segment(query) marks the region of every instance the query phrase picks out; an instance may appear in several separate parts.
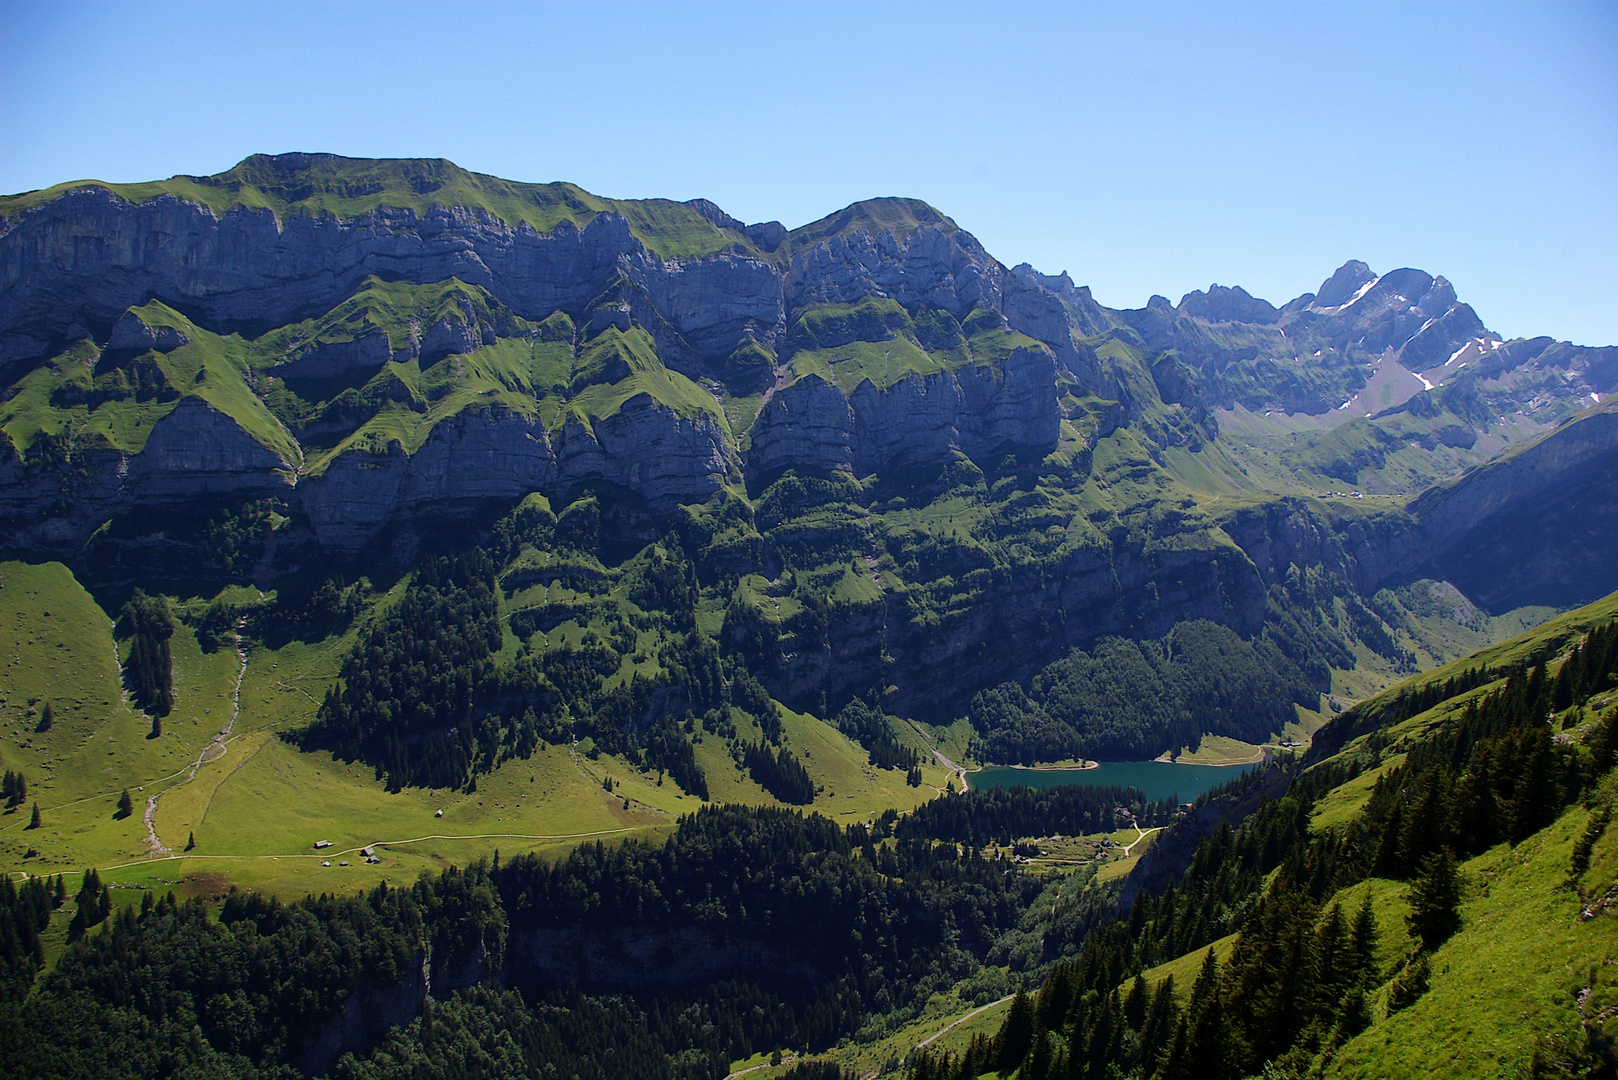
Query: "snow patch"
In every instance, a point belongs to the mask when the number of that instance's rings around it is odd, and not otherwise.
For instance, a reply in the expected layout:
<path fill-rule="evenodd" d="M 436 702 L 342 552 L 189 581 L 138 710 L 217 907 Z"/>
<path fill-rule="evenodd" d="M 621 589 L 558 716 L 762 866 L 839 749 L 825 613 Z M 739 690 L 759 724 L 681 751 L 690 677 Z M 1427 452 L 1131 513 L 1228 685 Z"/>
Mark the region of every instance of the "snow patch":
<path fill-rule="evenodd" d="M 1343 307 L 1350 307 L 1362 298 L 1381 280 L 1381 276 L 1379 276 L 1361 287 Z"/>
<path fill-rule="evenodd" d="M 1434 384 L 1429 381 L 1425 376 L 1419 373 L 1415 373 L 1417 378 L 1421 381 L 1425 390 L 1430 391 L 1434 389 Z"/>
<path fill-rule="evenodd" d="M 1601 397 L 1599 393 L 1592 391 L 1589 395 L 1592 400 L 1598 405 L 1601 401 Z"/>
<path fill-rule="evenodd" d="M 1311 309 L 1326 314 L 1333 314 L 1338 313 L 1354 305 L 1381 280 L 1380 275 L 1361 287 L 1349 300 L 1342 304 L 1334 306 L 1319 306 L 1311 305 Z"/>
<path fill-rule="evenodd" d="M 1353 402 L 1351 401 L 1346 401 L 1339 407 L 1339 411 L 1346 410 L 1350 405 Z"/>

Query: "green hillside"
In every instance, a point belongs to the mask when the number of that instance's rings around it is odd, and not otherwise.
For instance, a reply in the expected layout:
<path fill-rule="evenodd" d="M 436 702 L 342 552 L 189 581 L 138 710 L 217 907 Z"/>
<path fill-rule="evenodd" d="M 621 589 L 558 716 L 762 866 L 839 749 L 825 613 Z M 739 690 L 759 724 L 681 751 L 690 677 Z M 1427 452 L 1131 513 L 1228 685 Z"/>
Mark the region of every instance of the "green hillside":
<path fill-rule="evenodd" d="M 1607 908 L 1618 878 L 1618 846 L 1606 831 L 1618 785 L 1618 599 L 1616 595 L 1437 671 L 1401 683 L 1328 724 L 1289 791 L 1203 841 L 1176 887 L 1156 897 L 1140 894 L 1125 918 L 1086 938 L 1076 959 L 1059 963 L 1024 1011 L 1015 1002 L 996 1034 L 920 1059 L 912 1076 L 1054 1075 L 1229 1076 L 1602 1076 L 1614 1033 L 1610 1007 L 1618 984 L 1606 974 L 1618 942 Z"/>

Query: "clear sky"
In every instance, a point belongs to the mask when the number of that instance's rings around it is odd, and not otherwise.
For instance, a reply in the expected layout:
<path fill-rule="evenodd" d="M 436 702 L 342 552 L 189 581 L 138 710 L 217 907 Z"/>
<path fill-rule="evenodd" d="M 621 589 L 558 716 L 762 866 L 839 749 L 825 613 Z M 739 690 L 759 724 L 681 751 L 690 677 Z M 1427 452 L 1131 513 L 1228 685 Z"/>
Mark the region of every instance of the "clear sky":
<path fill-rule="evenodd" d="M 867 196 L 904 195 L 926 199 L 973 233 L 1002 261 L 1069 273 L 1107 305 L 1123 307 L 1221 282 L 1280 303 L 1319 284 L 1342 261 L 1359 257 L 1379 272 L 1410 265 L 1447 276 L 1490 327 L 1508 336 L 1545 333 L 1587 344 L 1618 344 L 1618 3 L 940 4 L 866 2 L 851 4 L 75 4 L 2 1 L 0 21 L 0 191 L 15 192 L 80 178 L 131 181 L 222 171 L 252 152 L 325 151 L 356 156 L 432 156 L 519 181 L 569 180 L 604 196 L 708 197 L 739 218 L 801 225 Z"/>

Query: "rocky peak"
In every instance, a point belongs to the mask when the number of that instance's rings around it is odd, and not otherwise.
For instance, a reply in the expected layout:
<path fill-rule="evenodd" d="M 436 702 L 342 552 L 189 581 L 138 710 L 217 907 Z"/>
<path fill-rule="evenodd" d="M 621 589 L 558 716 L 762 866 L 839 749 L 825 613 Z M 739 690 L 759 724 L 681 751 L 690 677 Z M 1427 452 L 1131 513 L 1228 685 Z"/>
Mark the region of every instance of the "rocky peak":
<path fill-rule="evenodd" d="M 742 222 L 726 213 L 716 204 L 706 198 L 698 198 L 686 201 L 685 205 L 692 207 L 706 219 L 721 228 L 741 232 L 746 228 Z"/>
<path fill-rule="evenodd" d="M 1317 289 L 1313 299 L 1313 306 L 1318 308 L 1337 307 L 1346 303 L 1365 285 L 1376 280 L 1376 275 L 1371 272 L 1367 264 L 1358 260 L 1349 260 L 1341 266 Z"/>
<path fill-rule="evenodd" d="M 1253 297 L 1240 287 L 1228 287 L 1212 284 L 1206 292 L 1195 290 L 1184 297 L 1177 308 L 1182 314 L 1212 322 L 1242 322 L 1260 324 L 1274 324 L 1279 318 L 1280 312 L 1267 301 Z"/>
<path fill-rule="evenodd" d="M 108 340 L 107 348 L 112 351 L 144 352 L 151 350 L 166 353 L 189 343 L 189 337 L 179 329 L 165 325 L 151 326 L 135 310 L 129 310 L 115 323 Z"/>

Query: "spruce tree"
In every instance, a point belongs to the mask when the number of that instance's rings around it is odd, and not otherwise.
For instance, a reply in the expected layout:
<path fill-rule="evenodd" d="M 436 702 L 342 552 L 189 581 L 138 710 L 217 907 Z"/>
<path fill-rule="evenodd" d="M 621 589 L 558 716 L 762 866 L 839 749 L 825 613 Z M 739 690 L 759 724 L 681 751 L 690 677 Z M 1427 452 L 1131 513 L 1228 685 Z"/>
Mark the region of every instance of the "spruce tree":
<path fill-rule="evenodd" d="M 1027 1054 L 1032 1043 L 1034 1032 L 1034 1014 L 1032 1002 L 1024 991 L 1019 990 L 1013 999 L 1009 1011 L 997 1038 L 999 1071 L 1009 1071 L 1017 1066 Z"/>
<path fill-rule="evenodd" d="M 1461 926 L 1458 911 L 1460 881 L 1454 857 L 1448 849 L 1442 849 L 1427 858 L 1409 891 L 1410 913 L 1406 918 L 1410 934 L 1418 940 L 1423 949 L 1434 950 Z"/>
<path fill-rule="evenodd" d="M 30 829 L 36 829 L 41 827 L 42 823 L 41 813 L 37 801 L 33 805 L 31 818 L 28 827 Z"/>
<path fill-rule="evenodd" d="M 1190 1015 L 1186 1061 L 1192 1075 L 1202 1080 L 1223 1080 L 1230 1075 L 1231 1048 L 1224 1007 L 1219 991 L 1219 977 L 1218 964 L 1214 950 L 1210 947 L 1193 988 L 1188 1011 Z"/>
<path fill-rule="evenodd" d="M 133 809 L 133 803 L 129 792 L 126 787 L 122 792 L 118 800 L 114 817 L 120 820 L 131 816 Z"/>
<path fill-rule="evenodd" d="M 48 731 L 52 728 L 54 720 L 53 706 L 48 700 L 44 705 L 42 712 L 41 718 L 36 728 L 37 732 L 44 732 Z"/>
<path fill-rule="evenodd" d="M 1360 986 L 1373 986 L 1378 983 L 1375 954 L 1378 936 L 1377 922 L 1371 905 L 1370 893 L 1367 889 L 1361 906 L 1354 919 L 1350 930 L 1349 951 Z"/>

